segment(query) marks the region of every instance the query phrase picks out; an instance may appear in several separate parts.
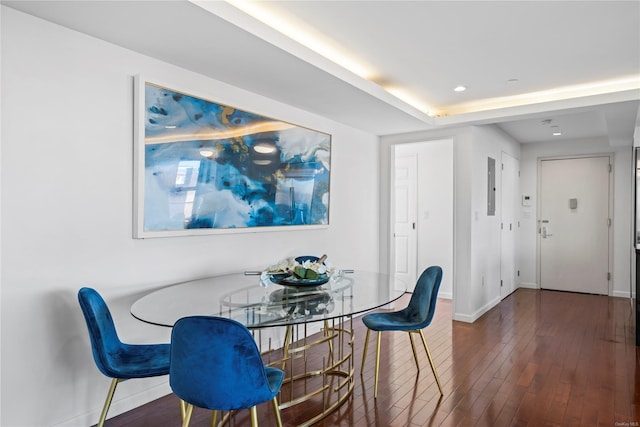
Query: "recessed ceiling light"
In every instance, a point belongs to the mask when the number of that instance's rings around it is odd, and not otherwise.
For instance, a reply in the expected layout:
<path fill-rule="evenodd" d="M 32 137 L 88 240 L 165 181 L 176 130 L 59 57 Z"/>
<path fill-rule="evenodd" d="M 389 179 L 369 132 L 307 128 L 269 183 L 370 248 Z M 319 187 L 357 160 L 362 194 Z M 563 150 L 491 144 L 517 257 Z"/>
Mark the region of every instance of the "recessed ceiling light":
<path fill-rule="evenodd" d="M 453 89 L 456 92 L 462 92 L 466 90 L 467 88 L 465 86 L 461 85 L 458 86 Z"/>
<path fill-rule="evenodd" d="M 562 132 L 555 132 L 554 131 L 553 136 L 561 136 L 562 134 Z"/>

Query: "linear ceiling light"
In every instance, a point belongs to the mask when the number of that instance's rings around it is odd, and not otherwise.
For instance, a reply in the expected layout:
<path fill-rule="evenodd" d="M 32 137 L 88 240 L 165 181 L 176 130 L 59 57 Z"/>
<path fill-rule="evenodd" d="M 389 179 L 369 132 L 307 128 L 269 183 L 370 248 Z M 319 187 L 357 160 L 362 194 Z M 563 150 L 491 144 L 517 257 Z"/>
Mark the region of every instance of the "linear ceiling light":
<path fill-rule="evenodd" d="M 268 8 L 270 3 L 253 0 L 226 0 L 226 3 L 263 24 L 355 75 L 376 85 L 399 100 L 432 117 L 447 116 L 534 104 L 609 93 L 640 89 L 640 77 L 634 76 L 588 84 L 569 86 L 512 96 L 499 97 L 467 102 L 442 108 L 441 111 L 437 111 L 416 98 L 405 89 L 395 86 L 379 84 L 380 78 L 372 67 L 364 64 L 351 54 L 331 40 L 301 22 L 297 22 L 295 17 L 285 15 L 286 11 L 278 12 Z M 188 0 L 206 9 L 209 2 L 198 0 Z M 515 83 L 519 79 L 513 78 L 506 82 Z"/>
<path fill-rule="evenodd" d="M 447 115 L 452 115 L 466 113 L 470 113 L 501 108 L 506 108 L 538 103 L 564 100 L 574 98 L 592 96 L 640 89 L 640 76 L 630 76 L 621 78 L 595 82 L 584 84 L 559 87 L 553 89 L 527 93 L 512 96 L 492 98 L 464 103 L 452 106 L 446 110 Z"/>
<path fill-rule="evenodd" d="M 383 88 L 388 92 L 397 98 L 412 106 L 425 113 L 433 117 L 435 114 L 433 109 L 407 92 L 406 90 L 398 87 L 384 86 Z"/>
<path fill-rule="evenodd" d="M 335 43 L 325 39 L 323 35 L 315 33 L 302 23 L 294 22 L 295 18 L 283 16 L 268 9 L 268 2 L 262 2 L 247 0 L 226 0 L 227 3 L 309 49 L 361 78 L 374 83 L 398 99 L 428 115 L 433 116 L 433 110 L 423 102 L 417 100 L 398 89 L 391 89 L 376 82 L 377 74 L 373 69 L 359 61 L 351 54 L 338 48 Z"/>
<path fill-rule="evenodd" d="M 293 20 L 272 12 L 258 2 L 254 2 L 247 0 L 225 0 L 230 4 L 249 15 L 301 44 L 335 63 L 347 69 L 357 75 L 365 79 L 369 79 L 373 77 L 373 72 L 367 67 L 360 63 L 347 53 L 339 51 L 338 49 L 330 45 L 331 43 L 321 40 L 322 35 L 312 35 L 310 31 L 302 26 L 293 22 Z"/>

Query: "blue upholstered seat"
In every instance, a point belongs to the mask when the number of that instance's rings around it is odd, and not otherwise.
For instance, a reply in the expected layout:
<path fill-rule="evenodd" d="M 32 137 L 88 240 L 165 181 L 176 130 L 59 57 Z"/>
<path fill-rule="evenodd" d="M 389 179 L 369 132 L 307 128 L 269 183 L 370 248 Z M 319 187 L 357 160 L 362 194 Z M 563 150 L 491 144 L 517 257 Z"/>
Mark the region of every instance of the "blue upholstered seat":
<path fill-rule="evenodd" d="M 367 329 L 361 368 L 361 372 L 364 368 L 370 332 L 371 330 L 378 331 L 377 342 L 374 384 L 374 397 L 377 397 L 377 393 L 380 349 L 380 332 L 387 331 L 407 331 L 409 335 L 416 365 L 420 370 L 412 332 L 420 335 L 441 395 L 443 394 L 442 388 L 422 330 L 430 324 L 434 316 L 438 293 L 443 273 L 439 266 L 431 266 L 424 271 L 419 278 L 407 307 L 399 311 L 370 313 L 361 318 Z"/>
<path fill-rule="evenodd" d="M 178 320 L 173 328 L 171 342 L 170 385 L 174 393 L 187 404 L 183 426 L 187 426 L 194 406 L 214 410 L 214 424 L 217 411 L 244 409 L 251 409 L 252 425 L 257 425 L 256 405 L 271 400 L 275 411 L 277 425 L 282 426 L 277 398 L 285 373 L 280 369 L 264 366 L 261 356 L 254 339 L 249 330 L 243 325 L 231 319 L 211 316 L 192 316 Z"/>
<path fill-rule="evenodd" d="M 86 321 L 92 348 L 94 360 L 99 370 L 106 376 L 113 379 L 103 409 L 99 422 L 97 427 L 102 427 L 118 383 L 126 379 L 151 377 L 169 374 L 169 364 L 170 344 L 127 344 L 120 341 L 110 312 L 104 300 L 96 290 L 84 286 L 78 293 L 78 300 Z"/>

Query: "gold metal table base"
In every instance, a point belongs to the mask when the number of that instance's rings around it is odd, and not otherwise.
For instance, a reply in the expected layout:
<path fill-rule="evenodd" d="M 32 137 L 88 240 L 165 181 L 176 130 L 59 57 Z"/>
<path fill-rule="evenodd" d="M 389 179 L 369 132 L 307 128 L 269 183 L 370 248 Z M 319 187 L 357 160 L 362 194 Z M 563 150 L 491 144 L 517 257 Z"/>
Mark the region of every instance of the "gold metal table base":
<path fill-rule="evenodd" d="M 283 420 L 301 427 L 310 426 L 326 417 L 340 407 L 352 394 L 354 387 L 354 363 L 353 356 L 354 338 L 352 317 L 325 320 L 321 333 L 308 335 L 307 324 L 297 324 L 286 327 L 284 344 L 281 350 L 271 350 L 264 354 L 268 365 L 280 368 L 285 371 L 285 379 L 278 398 Z"/>

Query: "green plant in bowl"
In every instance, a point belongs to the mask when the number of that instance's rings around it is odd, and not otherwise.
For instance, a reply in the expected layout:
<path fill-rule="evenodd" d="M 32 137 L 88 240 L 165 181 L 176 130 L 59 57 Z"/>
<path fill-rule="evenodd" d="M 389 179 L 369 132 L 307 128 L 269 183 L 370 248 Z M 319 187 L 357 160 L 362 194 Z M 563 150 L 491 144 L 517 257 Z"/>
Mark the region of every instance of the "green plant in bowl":
<path fill-rule="evenodd" d="M 304 279 L 315 280 L 319 278 L 319 273 L 311 269 L 304 268 L 303 266 L 295 266 L 294 269 L 294 275 L 298 278 L 300 279 Z"/>

